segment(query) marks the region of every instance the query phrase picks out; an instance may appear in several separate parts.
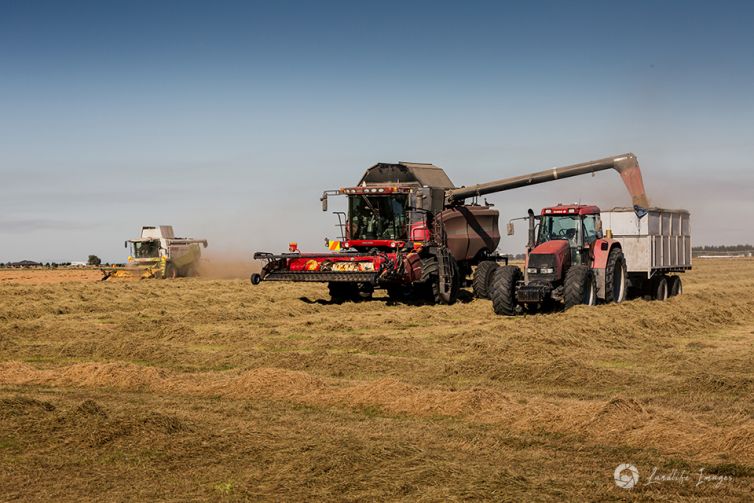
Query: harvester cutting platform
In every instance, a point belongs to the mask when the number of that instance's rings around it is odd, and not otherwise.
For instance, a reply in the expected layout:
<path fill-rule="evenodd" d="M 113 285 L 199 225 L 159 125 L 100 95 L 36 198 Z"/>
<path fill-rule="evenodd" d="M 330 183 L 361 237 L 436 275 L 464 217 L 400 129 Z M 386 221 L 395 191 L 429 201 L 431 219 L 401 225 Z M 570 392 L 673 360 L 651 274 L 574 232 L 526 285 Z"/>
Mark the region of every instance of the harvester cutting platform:
<path fill-rule="evenodd" d="M 124 246 L 132 248 L 128 260 L 128 266 L 124 268 L 103 269 L 103 280 L 113 277 L 137 275 L 141 278 L 171 278 L 193 276 L 198 275 L 198 267 L 201 256 L 201 246 L 207 247 L 207 240 L 175 237 L 172 226 L 143 226 L 140 237 L 126 241 Z"/>
<path fill-rule="evenodd" d="M 451 304 L 456 300 L 460 287 L 470 280 L 476 297 L 489 297 L 493 277 L 508 260 L 496 252 L 500 238 L 498 226 L 499 212 L 489 204 L 477 202 L 480 196 L 610 169 L 618 171 L 632 197 L 632 202 L 637 211 L 648 206 L 639 165 L 633 153 L 592 161 L 466 187 L 457 188 L 442 169 L 434 165 L 404 162 L 380 163 L 370 167 L 355 186 L 325 191 L 321 199 L 323 212 L 327 210 L 328 196 L 341 195 L 347 197 L 348 214 L 337 213 L 342 235 L 340 240 L 328 243 L 332 253 L 301 253 L 292 242 L 288 253 L 278 254 L 256 252 L 253 258 L 267 261 L 260 274 L 251 275 L 253 285 L 264 281 L 290 281 L 327 282 L 334 301 L 356 300 L 370 296 L 375 288 L 384 288 L 392 299 L 423 298 L 431 302 Z"/>

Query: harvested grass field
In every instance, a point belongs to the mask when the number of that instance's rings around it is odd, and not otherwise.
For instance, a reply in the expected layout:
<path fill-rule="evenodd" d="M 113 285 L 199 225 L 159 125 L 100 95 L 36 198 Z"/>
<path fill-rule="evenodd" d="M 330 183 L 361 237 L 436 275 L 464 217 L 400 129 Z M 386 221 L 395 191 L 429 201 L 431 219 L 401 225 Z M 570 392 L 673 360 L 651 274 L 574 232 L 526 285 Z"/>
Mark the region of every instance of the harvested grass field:
<path fill-rule="evenodd" d="M 265 284 L 253 288 L 246 280 L 96 281 L 96 277 L 53 281 L 45 273 L 25 272 L 21 280 L 0 272 L 0 499 L 26 501 L 77 500 L 443 500 L 648 500 L 751 501 L 754 480 L 754 260 L 697 260 L 694 271 L 684 276 L 685 295 L 663 303 L 642 301 L 511 319 L 494 316 L 487 300 L 444 306 L 390 305 L 384 297 L 358 304 L 329 305 L 324 286 Z M 640 482 L 631 490 L 615 487 L 612 473 L 619 463 L 633 463 L 640 471 Z"/>

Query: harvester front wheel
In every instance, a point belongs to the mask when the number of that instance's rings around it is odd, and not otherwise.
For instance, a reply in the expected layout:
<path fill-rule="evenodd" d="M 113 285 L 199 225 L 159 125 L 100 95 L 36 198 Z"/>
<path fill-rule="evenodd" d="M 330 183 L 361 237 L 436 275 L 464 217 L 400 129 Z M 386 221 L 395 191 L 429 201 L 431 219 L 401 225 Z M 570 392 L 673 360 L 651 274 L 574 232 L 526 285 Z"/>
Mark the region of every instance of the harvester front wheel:
<path fill-rule="evenodd" d="M 503 266 L 495 270 L 489 285 L 489 292 L 493 307 L 494 312 L 499 315 L 512 316 L 516 314 L 517 301 L 516 300 L 516 286 L 518 282 L 522 277 L 521 270 L 515 266 Z"/>
<path fill-rule="evenodd" d="M 472 288 L 475 298 L 487 299 L 490 298 L 490 293 L 489 288 L 493 275 L 498 268 L 498 264 L 493 261 L 481 261 L 477 267 L 473 275 Z"/>
<path fill-rule="evenodd" d="M 164 278 L 169 279 L 174 279 L 178 277 L 178 270 L 173 264 L 169 263 L 165 266 Z"/>
<path fill-rule="evenodd" d="M 358 284 L 349 282 L 328 282 L 328 288 L 332 303 L 333 302 L 339 304 L 345 302 L 358 300 L 360 298 L 360 294 Z"/>
<path fill-rule="evenodd" d="M 605 271 L 605 302 L 608 303 L 614 302 L 619 303 L 625 300 L 627 287 L 627 273 L 625 259 L 624 255 L 619 248 L 613 248 L 609 253 Z"/>
<path fill-rule="evenodd" d="M 596 305 L 596 286 L 593 271 L 588 266 L 582 265 L 574 265 L 569 268 L 566 274 L 564 282 L 564 293 L 565 309 L 578 305 Z"/>

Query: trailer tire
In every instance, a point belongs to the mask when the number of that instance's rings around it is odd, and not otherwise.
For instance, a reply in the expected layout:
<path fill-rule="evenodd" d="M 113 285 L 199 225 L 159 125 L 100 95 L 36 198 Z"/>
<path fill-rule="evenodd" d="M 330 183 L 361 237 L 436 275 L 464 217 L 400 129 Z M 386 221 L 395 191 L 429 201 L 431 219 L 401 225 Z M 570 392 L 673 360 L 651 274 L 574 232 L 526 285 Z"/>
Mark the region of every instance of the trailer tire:
<path fill-rule="evenodd" d="M 652 290 L 651 294 L 653 300 L 657 300 L 662 301 L 667 300 L 669 293 L 667 277 L 663 275 L 656 278 L 652 283 Z"/>
<path fill-rule="evenodd" d="M 565 310 L 577 305 L 595 305 L 596 301 L 596 287 L 594 275 L 592 269 L 584 265 L 573 265 L 567 270 L 564 281 L 564 294 Z"/>
<path fill-rule="evenodd" d="M 487 260 L 489 261 L 483 261 L 478 264 L 473 274 L 472 287 L 474 297 L 482 299 L 490 299 L 490 294 L 489 289 L 490 283 L 495 272 L 498 268 L 497 262 Z"/>
<path fill-rule="evenodd" d="M 624 301 L 626 297 L 627 283 L 627 269 L 624 255 L 620 248 L 614 247 L 609 254 L 605 270 L 605 302 L 608 303 L 614 302 L 619 303 Z"/>
<path fill-rule="evenodd" d="M 451 284 L 450 291 L 445 294 L 442 293 L 439 288 L 439 274 L 437 280 L 437 284 L 440 302 L 444 304 L 451 305 L 457 301 L 461 285 L 460 270 L 457 262 L 451 255 L 448 258 L 450 264 L 451 276 Z"/>
<path fill-rule="evenodd" d="M 516 314 L 517 301 L 516 300 L 516 286 L 518 282 L 522 277 L 521 271 L 517 266 L 507 266 L 499 267 L 494 271 L 489 287 L 489 291 L 494 312 L 499 315 L 512 316 Z"/>
<path fill-rule="evenodd" d="M 674 297 L 683 293 L 682 279 L 678 276 L 671 276 L 667 279 L 669 280 L 668 293 L 670 297 Z"/>
<path fill-rule="evenodd" d="M 448 258 L 450 262 L 452 278 L 451 279 L 452 284 L 450 292 L 446 295 L 443 295 L 440 290 L 439 280 L 439 265 L 436 257 L 433 256 L 422 260 L 422 277 L 420 290 L 423 291 L 423 296 L 430 304 L 453 304 L 457 299 L 460 288 L 460 278 L 458 265 L 454 258 L 450 255 Z"/>
<path fill-rule="evenodd" d="M 651 296 L 653 300 L 658 300 L 663 301 L 668 299 L 670 295 L 670 291 L 668 277 L 664 275 L 660 275 L 655 277 L 651 284 L 652 291 L 651 292 Z"/>

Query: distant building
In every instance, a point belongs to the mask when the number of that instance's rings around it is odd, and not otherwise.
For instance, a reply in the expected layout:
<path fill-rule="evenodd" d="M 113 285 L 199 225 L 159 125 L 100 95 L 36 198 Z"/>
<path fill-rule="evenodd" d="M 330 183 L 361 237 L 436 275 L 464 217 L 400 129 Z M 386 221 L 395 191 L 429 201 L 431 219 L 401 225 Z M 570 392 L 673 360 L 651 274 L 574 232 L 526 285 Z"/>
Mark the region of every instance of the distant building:
<path fill-rule="evenodd" d="M 17 267 L 21 268 L 30 267 L 40 267 L 44 264 L 41 263 L 28 260 L 21 260 L 23 261 L 9 263 L 10 268 L 11 267 Z"/>

